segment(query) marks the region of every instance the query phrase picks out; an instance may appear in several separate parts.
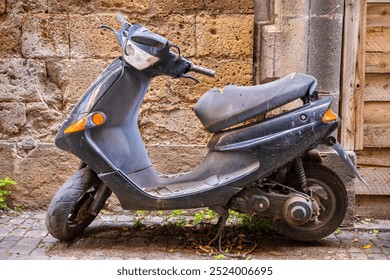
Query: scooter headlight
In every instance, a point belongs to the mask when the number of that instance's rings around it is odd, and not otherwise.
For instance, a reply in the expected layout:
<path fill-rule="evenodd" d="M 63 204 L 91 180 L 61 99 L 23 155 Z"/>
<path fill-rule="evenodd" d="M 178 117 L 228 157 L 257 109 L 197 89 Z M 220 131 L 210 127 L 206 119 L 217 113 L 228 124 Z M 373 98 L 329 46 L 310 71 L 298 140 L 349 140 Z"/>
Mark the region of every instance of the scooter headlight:
<path fill-rule="evenodd" d="M 124 58 L 126 62 L 135 68 L 139 70 L 142 70 L 154 64 L 159 61 L 159 58 L 152 55 L 142 49 L 133 43 L 129 40 L 128 39 L 125 49 L 124 54 Z"/>

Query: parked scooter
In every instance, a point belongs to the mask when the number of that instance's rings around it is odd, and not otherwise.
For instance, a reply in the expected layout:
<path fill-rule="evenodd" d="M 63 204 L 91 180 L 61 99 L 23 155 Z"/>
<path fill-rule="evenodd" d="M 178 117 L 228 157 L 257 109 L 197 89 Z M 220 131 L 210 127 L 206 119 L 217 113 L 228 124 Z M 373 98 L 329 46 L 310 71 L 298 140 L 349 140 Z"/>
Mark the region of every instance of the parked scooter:
<path fill-rule="evenodd" d="M 195 106 L 195 113 L 208 132 L 213 133 L 207 145 L 208 153 L 200 164 L 191 172 L 165 176 L 154 169 L 148 156 L 137 125 L 139 110 L 152 79 L 160 75 L 197 80 L 190 72 L 214 77 L 215 71 L 198 66 L 181 56 L 180 48 L 161 36 L 138 24 L 130 24 L 119 14 L 120 27 L 119 31 L 107 26 L 100 26 L 114 32 L 122 49 L 122 56 L 116 59 L 108 66 L 80 99 L 59 131 L 54 143 L 60 148 L 77 156 L 82 162 L 79 170 L 65 182 L 54 197 L 47 211 L 46 226 L 51 235 L 60 240 L 67 240 L 80 236 L 97 215 L 113 191 L 124 209 L 167 210 L 209 207 L 220 215 L 218 235 L 220 235 L 231 209 L 242 213 L 270 218 L 278 229 L 292 239 L 307 241 L 318 240 L 332 233 L 343 221 L 348 203 L 344 184 L 333 171 L 321 164 L 322 158 L 315 148 L 322 144 L 334 147 L 347 164 L 360 179 L 357 171 L 341 146 L 331 134 L 339 125 L 339 117 L 330 109 L 332 97 L 319 98 L 316 89 L 317 82 L 314 77 L 303 74 L 292 74 L 267 84 L 255 86 L 243 86 L 229 85 L 221 89 L 211 89 L 202 96 Z M 262 120 L 248 121 L 296 99 L 302 99 L 303 105 L 295 109 Z"/>

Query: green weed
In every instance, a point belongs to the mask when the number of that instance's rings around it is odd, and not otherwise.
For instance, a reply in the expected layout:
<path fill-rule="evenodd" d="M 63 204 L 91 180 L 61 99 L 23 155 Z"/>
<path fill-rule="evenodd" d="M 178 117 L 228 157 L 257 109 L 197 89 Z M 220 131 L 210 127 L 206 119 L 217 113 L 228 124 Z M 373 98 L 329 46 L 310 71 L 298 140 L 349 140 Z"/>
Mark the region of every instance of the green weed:
<path fill-rule="evenodd" d="M 7 203 L 7 199 L 11 192 L 9 189 L 9 187 L 16 184 L 16 182 L 7 177 L 3 179 L 0 179 L 0 209 L 7 210 L 5 209 L 9 209 Z"/>

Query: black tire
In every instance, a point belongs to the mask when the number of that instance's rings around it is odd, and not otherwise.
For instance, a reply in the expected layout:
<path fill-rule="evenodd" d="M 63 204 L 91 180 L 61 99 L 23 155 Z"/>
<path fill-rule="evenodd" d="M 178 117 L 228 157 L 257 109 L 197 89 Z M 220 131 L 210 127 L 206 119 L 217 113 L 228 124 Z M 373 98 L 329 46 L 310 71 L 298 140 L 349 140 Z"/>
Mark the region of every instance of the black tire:
<path fill-rule="evenodd" d="M 322 207 L 320 208 L 319 223 L 315 224 L 312 220 L 303 225 L 292 225 L 280 220 L 275 221 L 275 227 L 279 229 L 282 233 L 292 239 L 300 241 L 314 241 L 322 239 L 331 234 L 339 227 L 343 220 L 347 211 L 348 201 L 346 190 L 344 185 L 340 178 L 330 169 L 322 165 L 310 162 L 308 163 L 303 163 L 308 185 L 307 186 L 312 189 L 315 194 L 316 201 L 321 201 Z M 291 174 L 289 186 L 296 187 L 296 178 L 294 174 Z"/>
<path fill-rule="evenodd" d="M 60 240 L 69 240 L 81 235 L 84 231 L 94 219 L 96 216 L 88 213 L 88 209 L 96 191 L 102 183 L 94 171 L 93 171 L 88 167 L 84 167 L 72 175 L 62 186 L 55 195 L 52 200 L 47 211 L 46 218 L 46 226 L 49 233 L 54 237 Z M 111 192 L 110 190 L 100 205 L 99 212 Z"/>

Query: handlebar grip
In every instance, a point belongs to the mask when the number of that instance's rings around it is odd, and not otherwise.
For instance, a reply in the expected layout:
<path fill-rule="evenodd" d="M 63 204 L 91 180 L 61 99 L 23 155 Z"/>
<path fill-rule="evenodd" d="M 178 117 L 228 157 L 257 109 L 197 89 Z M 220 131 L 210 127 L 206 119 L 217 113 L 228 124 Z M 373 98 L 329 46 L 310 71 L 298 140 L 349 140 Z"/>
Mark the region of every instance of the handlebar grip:
<path fill-rule="evenodd" d="M 216 72 L 210 69 L 209 69 L 199 66 L 193 64 L 191 67 L 190 71 L 191 71 L 201 74 L 211 77 L 214 77 L 216 73 Z"/>
<path fill-rule="evenodd" d="M 119 12 L 116 16 L 117 20 L 119 21 L 121 25 L 125 24 L 127 22 L 124 16 L 120 13 Z"/>

